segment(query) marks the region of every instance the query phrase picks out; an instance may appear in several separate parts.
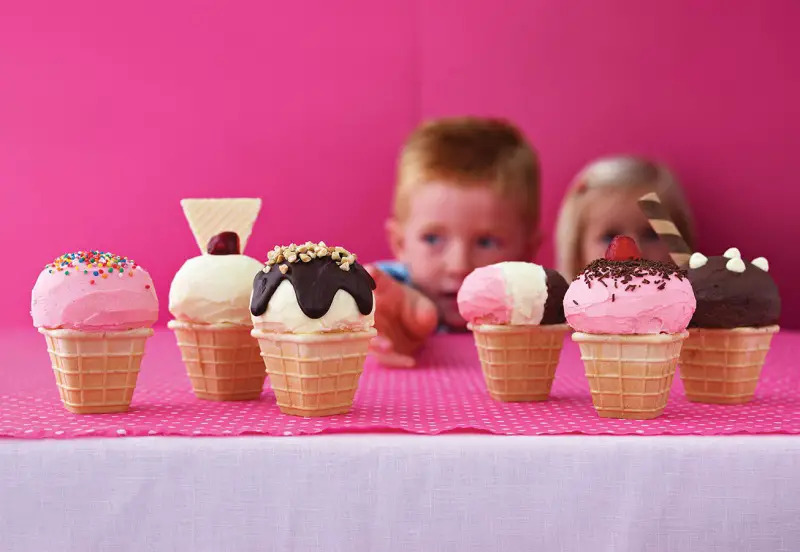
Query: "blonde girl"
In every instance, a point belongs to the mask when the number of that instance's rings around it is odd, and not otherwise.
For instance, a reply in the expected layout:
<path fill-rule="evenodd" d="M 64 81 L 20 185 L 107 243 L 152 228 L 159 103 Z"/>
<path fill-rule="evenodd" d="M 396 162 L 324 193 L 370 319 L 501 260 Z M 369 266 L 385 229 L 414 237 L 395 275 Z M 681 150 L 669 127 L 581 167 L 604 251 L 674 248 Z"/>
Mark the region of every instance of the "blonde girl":
<path fill-rule="evenodd" d="M 591 163 L 578 173 L 564 199 L 558 218 L 556 233 L 556 252 L 558 269 L 567 279 L 572 279 L 592 260 L 603 256 L 606 248 L 615 235 L 628 235 L 636 241 L 644 257 L 651 260 L 670 261 L 668 250 L 651 228 L 646 218 L 638 208 L 637 199 L 648 192 L 656 191 L 690 247 L 695 246 L 690 209 L 679 184 L 665 165 L 634 156 L 619 156 L 599 159 Z"/>

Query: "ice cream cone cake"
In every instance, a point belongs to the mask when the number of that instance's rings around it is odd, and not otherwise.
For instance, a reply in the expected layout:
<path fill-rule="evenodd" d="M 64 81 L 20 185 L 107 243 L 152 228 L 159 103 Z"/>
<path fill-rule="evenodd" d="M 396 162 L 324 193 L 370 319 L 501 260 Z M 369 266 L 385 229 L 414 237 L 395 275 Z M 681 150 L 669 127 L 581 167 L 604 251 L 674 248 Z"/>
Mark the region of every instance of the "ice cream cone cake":
<path fill-rule="evenodd" d="M 769 272 L 768 262 L 762 257 L 746 263 L 737 248 L 731 248 L 722 256 L 708 258 L 699 253 L 692 254 L 688 274 L 697 298 L 697 309 L 690 324 L 689 337 L 684 345 L 680 361 L 680 375 L 688 399 L 695 402 L 722 404 L 742 404 L 753 399 L 773 335 L 778 332 L 781 303 L 777 287 Z"/>
<path fill-rule="evenodd" d="M 370 341 L 376 334 L 374 328 L 374 280 L 350 252 L 341 247 L 329 247 L 323 242 L 307 244 L 279 247 L 270 252 L 267 264 L 255 279 L 251 302 L 251 313 L 254 325 L 253 335 L 259 342 L 264 363 L 281 412 L 294 416 L 313 417 L 345 413 L 351 409 Z"/>
<path fill-rule="evenodd" d="M 245 240 L 250 234 L 261 204 L 258 199 L 186 199 L 181 202 L 187 219 L 198 244 L 203 244 L 202 255 L 188 259 L 175 275 L 170 288 L 169 311 L 176 318 L 167 324 L 173 330 L 195 395 L 200 399 L 220 401 L 254 400 L 260 397 L 266 375 L 259 353 L 258 343 L 250 334 L 252 326 L 249 310 L 249 301 L 253 280 L 263 267 L 260 262 L 241 253 Z"/>
<path fill-rule="evenodd" d="M 493 399 L 506 402 L 541 401 L 549 398 L 565 335 L 569 330 L 564 318 L 563 297 L 567 287 L 566 281 L 556 272 L 532 263 L 520 262 L 503 262 L 476 269 L 464 279 L 457 296 L 459 311 L 473 334 L 488 393 Z"/>
<path fill-rule="evenodd" d="M 61 399 L 66 409 L 79 414 L 122 412 L 129 408 L 135 388 L 147 338 L 153 334 L 151 327 L 157 318 L 158 303 L 150 275 L 130 259 L 109 253 L 97 251 L 79 251 L 63 255 L 44 268 L 33 289 L 31 312 L 34 324 L 44 336 Z"/>
<path fill-rule="evenodd" d="M 605 258 L 593 261 L 571 284 L 564 298 L 564 307 L 568 324 L 574 329 L 573 339 L 580 347 L 594 406 L 599 416 L 630 419 L 650 419 L 661 415 L 667 403 L 681 347 L 688 334 L 685 330 L 695 308 L 695 298 L 685 272 L 673 264 L 641 259 L 638 249 L 631 238 L 617 237 L 611 244 Z"/>

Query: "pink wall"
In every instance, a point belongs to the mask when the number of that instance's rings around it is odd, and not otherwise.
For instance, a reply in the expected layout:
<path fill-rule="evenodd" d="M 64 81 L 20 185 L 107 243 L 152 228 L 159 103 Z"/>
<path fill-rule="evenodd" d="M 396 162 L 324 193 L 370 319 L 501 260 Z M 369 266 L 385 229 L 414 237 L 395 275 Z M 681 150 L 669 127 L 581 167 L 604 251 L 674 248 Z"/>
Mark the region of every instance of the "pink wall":
<path fill-rule="evenodd" d="M 311 2 L 212 1 L 175 3 L 61 2 L 53 1 L 0 6 L 0 223 L 13 256 L 11 270 L 2 277 L 2 324 L 28 324 L 29 290 L 41 266 L 65 250 L 97 246 L 132 256 L 151 271 L 164 304 L 171 275 L 196 249 L 177 202 L 185 196 L 262 196 L 266 203 L 247 252 L 257 257 L 273 243 L 310 239 L 343 242 L 368 259 L 387 255 L 381 226 L 389 206 L 395 154 L 404 136 L 424 117 L 466 113 L 502 115 L 517 120 L 538 147 L 544 162 L 544 228 L 550 233 L 563 190 L 580 166 L 595 155 L 628 151 L 658 156 L 676 168 L 696 209 L 701 249 L 714 254 L 737 244 L 748 257 L 767 255 L 785 296 L 786 325 L 800 326 L 800 298 L 793 289 L 800 229 L 793 216 L 799 195 L 794 169 L 800 146 L 800 37 L 792 26 L 800 17 L 800 4 L 792 1 L 705 3 L 688 0 L 643 3 L 638 0 L 551 0 L 503 2 L 452 0 Z M 553 249 L 548 242 L 539 259 L 550 263 Z"/>

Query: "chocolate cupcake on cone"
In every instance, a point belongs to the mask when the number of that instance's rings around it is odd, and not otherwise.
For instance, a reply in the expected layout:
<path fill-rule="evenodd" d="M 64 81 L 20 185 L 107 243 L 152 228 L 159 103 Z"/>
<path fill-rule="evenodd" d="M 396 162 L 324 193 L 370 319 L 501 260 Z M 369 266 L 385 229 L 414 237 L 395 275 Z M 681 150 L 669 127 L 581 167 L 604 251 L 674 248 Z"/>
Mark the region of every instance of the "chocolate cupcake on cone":
<path fill-rule="evenodd" d="M 595 260 L 572 282 L 564 298 L 564 306 L 567 322 L 574 329 L 573 340 L 579 344 L 595 408 L 599 416 L 632 419 L 650 419 L 659 416 L 665 408 L 682 344 L 688 334 L 685 330 L 695 309 L 695 298 L 685 272 L 672 264 L 643 260 L 634 241 L 630 238 L 618 236 L 611 243 L 604 259 Z"/>
<path fill-rule="evenodd" d="M 493 399 L 507 402 L 548 400 L 565 335 L 569 330 L 564 317 L 563 298 L 568 286 L 563 277 L 557 272 L 532 263 L 520 262 L 504 262 L 476 269 L 465 278 L 457 297 L 460 314 L 466 319 L 474 337 L 489 394 Z"/>
<path fill-rule="evenodd" d="M 697 299 L 697 308 L 690 323 L 689 336 L 684 345 L 680 360 L 680 372 L 687 397 L 690 401 L 723 404 L 740 404 L 752 400 L 773 335 L 779 330 L 778 322 L 781 308 L 781 301 L 777 286 L 769 273 L 769 263 L 762 256 L 748 263 L 743 260 L 738 249 L 731 248 L 722 256 L 708 258 L 696 252 L 690 258 L 688 276 Z"/>
<path fill-rule="evenodd" d="M 276 246 L 268 255 L 268 262 L 254 278 L 250 310 L 254 327 L 252 334 L 259 342 L 263 359 L 278 406 L 284 414 L 307 417 L 324 416 L 345 413 L 351 409 L 370 341 L 377 333 L 374 329 L 374 280 L 357 261 L 355 255 L 341 247 L 329 247 L 323 242 L 307 242 L 302 245 Z"/>
<path fill-rule="evenodd" d="M 234 198 L 230 199 L 184 199 L 180 203 L 203 255 L 187 260 L 174 277 L 169 294 L 169 309 L 174 318 L 167 326 L 174 331 L 195 395 L 201 399 L 219 401 L 252 400 L 260 398 L 266 376 L 257 343 L 250 334 L 252 327 L 249 310 L 249 302 L 252 278 L 263 268 L 261 262 L 240 253 L 245 246 L 261 206 L 261 199 Z"/>

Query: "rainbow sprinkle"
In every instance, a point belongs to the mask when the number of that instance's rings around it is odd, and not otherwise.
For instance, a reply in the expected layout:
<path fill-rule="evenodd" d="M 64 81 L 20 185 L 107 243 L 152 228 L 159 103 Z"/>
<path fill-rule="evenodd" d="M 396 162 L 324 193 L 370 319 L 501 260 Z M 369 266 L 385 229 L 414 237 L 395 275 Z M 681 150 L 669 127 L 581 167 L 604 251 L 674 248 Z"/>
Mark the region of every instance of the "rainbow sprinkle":
<path fill-rule="evenodd" d="M 108 276 L 104 272 L 104 268 L 111 274 L 116 268 L 121 277 L 126 270 L 132 271 L 138 267 L 133 260 L 107 252 L 93 251 L 80 251 L 62 255 L 46 266 L 48 272 L 53 273 L 53 268 L 57 272 L 63 272 L 65 276 L 70 275 L 70 270 L 74 269 L 88 276 L 96 277 L 102 275 L 102 279 Z M 129 272 L 132 277 L 133 272 Z"/>

